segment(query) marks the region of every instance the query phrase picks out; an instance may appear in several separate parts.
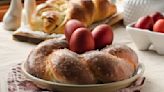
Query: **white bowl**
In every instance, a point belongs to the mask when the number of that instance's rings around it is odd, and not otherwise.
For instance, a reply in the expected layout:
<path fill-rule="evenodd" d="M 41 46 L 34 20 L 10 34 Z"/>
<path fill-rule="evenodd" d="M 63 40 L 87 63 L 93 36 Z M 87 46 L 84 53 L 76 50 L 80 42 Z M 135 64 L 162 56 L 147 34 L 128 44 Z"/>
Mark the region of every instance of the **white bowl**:
<path fill-rule="evenodd" d="M 134 28 L 133 25 L 136 23 L 131 23 L 133 24 L 129 24 L 126 28 L 127 32 L 128 31 L 137 47 L 138 47 L 139 50 L 149 50 L 150 45 L 153 45 L 154 49 L 156 50 L 158 54 L 164 55 L 164 40 L 163 42 L 164 37 L 164 33 L 155 32 L 145 29 Z"/>
<path fill-rule="evenodd" d="M 138 19 L 139 18 L 146 15 L 150 14 L 157 11 L 162 12 L 164 11 L 164 4 L 163 6 L 164 0 L 124 0 L 124 24 L 126 25 L 133 22 L 137 21 Z"/>
<path fill-rule="evenodd" d="M 41 79 L 38 78 L 33 76 L 26 71 L 26 63 L 27 62 L 23 63 L 21 69 L 22 67 L 23 74 L 29 79 L 35 83 L 38 87 L 51 90 L 57 90 L 61 92 L 114 92 L 118 90 L 119 89 L 127 87 L 137 79 L 142 76 L 144 72 L 144 68 L 143 64 L 139 64 L 139 67 L 136 72 L 131 78 L 123 80 L 123 81 L 114 82 L 110 83 L 102 84 L 98 84 L 82 85 L 70 84 L 66 84 L 54 82 L 48 81 Z"/>

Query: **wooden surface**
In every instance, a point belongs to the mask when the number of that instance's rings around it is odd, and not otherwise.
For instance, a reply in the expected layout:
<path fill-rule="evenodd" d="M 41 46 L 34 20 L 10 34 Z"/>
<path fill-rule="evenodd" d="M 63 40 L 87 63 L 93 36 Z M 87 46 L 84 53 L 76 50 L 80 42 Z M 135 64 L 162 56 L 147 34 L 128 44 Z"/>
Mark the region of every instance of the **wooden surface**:
<path fill-rule="evenodd" d="M 134 50 L 135 50 L 138 55 L 139 59 L 139 61 L 143 63 L 145 66 L 145 71 L 144 76 L 146 77 L 146 81 L 144 87 L 141 91 L 142 92 L 163 92 L 164 88 L 164 56 L 161 56 L 156 53 L 157 52 L 151 51 L 139 51 L 136 47 L 128 33 L 125 31 L 125 27 L 123 26 L 118 26 L 114 31 L 114 44 L 118 43 L 121 44 L 125 44 L 132 48 Z M 11 67 L 19 62 L 23 62 L 27 57 L 29 53 L 36 45 L 30 44 L 28 43 L 18 42 L 12 39 L 12 32 L 4 30 L 0 24 L 0 64 L 0 92 L 7 92 L 7 80 L 6 82 L 8 71 Z"/>

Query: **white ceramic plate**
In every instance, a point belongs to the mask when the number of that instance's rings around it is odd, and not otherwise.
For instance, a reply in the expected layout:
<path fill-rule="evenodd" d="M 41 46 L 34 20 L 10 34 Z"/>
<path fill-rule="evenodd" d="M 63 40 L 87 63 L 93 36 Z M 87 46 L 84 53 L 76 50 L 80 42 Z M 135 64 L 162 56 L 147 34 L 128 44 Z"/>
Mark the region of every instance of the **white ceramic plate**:
<path fill-rule="evenodd" d="M 164 40 L 163 42 L 164 37 L 164 33 L 160 33 L 151 31 L 146 29 L 141 29 L 132 27 L 132 25 L 136 24 L 134 23 L 130 24 L 126 27 L 127 32 L 128 31 L 137 47 L 138 47 L 139 50 L 148 50 L 151 44 L 152 46 L 153 44 L 154 49 L 156 50 L 158 54 L 163 55 L 164 55 Z"/>
<path fill-rule="evenodd" d="M 134 75 L 134 76 L 128 79 L 121 81 L 109 83 L 103 84 L 99 84 L 83 85 L 67 84 L 59 83 L 48 81 L 41 79 L 38 78 L 33 76 L 26 71 L 26 63 L 27 62 L 23 63 L 21 69 L 22 67 L 23 74 L 29 79 L 34 82 L 37 86 L 45 89 L 56 90 L 60 91 L 61 92 L 114 92 L 118 90 L 119 89 L 124 88 L 128 86 L 138 78 L 143 75 L 144 71 L 144 67 L 143 64 L 139 64 L 139 68 L 138 69 Z"/>

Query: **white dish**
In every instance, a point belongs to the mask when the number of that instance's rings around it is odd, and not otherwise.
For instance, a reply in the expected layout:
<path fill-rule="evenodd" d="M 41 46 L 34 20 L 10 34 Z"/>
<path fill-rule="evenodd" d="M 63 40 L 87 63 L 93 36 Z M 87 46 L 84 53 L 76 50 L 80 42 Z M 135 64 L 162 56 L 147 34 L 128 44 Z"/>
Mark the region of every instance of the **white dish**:
<path fill-rule="evenodd" d="M 163 6 L 164 0 L 124 0 L 124 24 L 127 25 L 138 20 L 138 18 L 139 18 L 146 15 L 152 14 L 152 13 L 157 11 L 162 12 L 164 12 L 164 4 Z"/>
<path fill-rule="evenodd" d="M 150 46 L 150 45 L 154 45 L 153 46 L 155 50 L 155 52 L 156 50 L 158 54 L 164 55 L 164 40 L 163 42 L 164 37 L 164 33 L 160 33 L 151 31 L 149 30 L 136 28 L 132 27 L 135 23 L 131 23 L 133 24 L 129 24 L 126 28 L 127 32 L 128 31 L 137 47 L 138 47 L 139 50 L 148 50 Z"/>
<path fill-rule="evenodd" d="M 143 64 L 140 64 L 138 69 L 135 74 L 131 78 L 116 82 L 103 84 L 97 84 L 83 85 L 67 84 L 59 83 L 48 81 L 41 79 L 38 78 L 33 76 L 26 71 L 26 63 L 27 62 L 23 63 L 21 69 L 22 67 L 23 74 L 29 79 L 34 82 L 37 86 L 45 89 L 56 90 L 60 91 L 61 92 L 114 92 L 118 90 L 119 89 L 124 88 L 128 86 L 132 83 L 137 79 L 142 76 L 144 72 L 144 68 Z"/>

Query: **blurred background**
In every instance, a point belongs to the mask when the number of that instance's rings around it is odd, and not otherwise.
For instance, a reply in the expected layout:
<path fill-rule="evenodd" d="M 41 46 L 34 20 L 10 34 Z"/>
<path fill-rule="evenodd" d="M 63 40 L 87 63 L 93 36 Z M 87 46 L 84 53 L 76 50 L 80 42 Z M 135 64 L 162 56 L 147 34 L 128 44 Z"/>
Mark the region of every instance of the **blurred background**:
<path fill-rule="evenodd" d="M 4 15 L 8 8 L 10 4 L 10 1 L 12 0 L 0 0 L 0 21 L 1 21 Z M 41 3 L 47 0 L 36 0 L 38 5 L 40 3 Z M 22 4 L 23 2 L 25 0 L 22 0 Z"/>
<path fill-rule="evenodd" d="M 2 19 L 10 4 L 10 1 L 12 0 L 0 0 L 0 21 L 2 21 Z M 124 0 L 110 0 L 114 3 L 116 3 L 120 4 L 121 1 L 121 5 Z M 37 4 L 39 4 L 45 2 L 47 0 L 36 0 Z M 24 1 L 25 0 L 22 0 L 22 4 Z M 121 6 L 121 8 L 122 8 L 122 7 Z"/>

